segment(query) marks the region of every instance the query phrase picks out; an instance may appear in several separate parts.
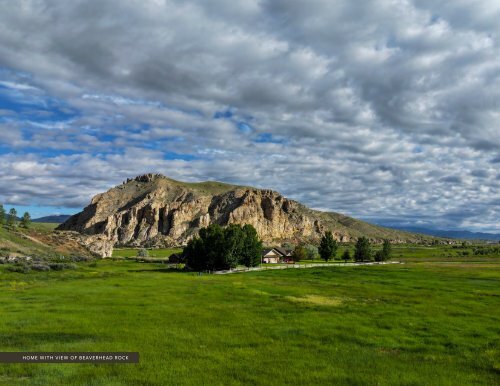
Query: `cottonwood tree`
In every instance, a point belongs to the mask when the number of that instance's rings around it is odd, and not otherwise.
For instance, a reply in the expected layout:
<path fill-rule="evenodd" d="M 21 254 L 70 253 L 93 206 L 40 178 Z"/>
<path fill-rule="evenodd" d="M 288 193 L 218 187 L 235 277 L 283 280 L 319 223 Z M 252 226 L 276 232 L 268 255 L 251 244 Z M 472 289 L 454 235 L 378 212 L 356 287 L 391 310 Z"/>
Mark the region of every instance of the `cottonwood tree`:
<path fill-rule="evenodd" d="M 328 262 L 331 258 L 332 260 L 335 258 L 338 248 L 338 243 L 333 237 L 332 232 L 328 231 L 321 237 L 320 245 L 318 251 L 322 259 Z"/>
<path fill-rule="evenodd" d="M 306 248 L 302 245 L 297 245 L 294 250 L 292 255 L 292 259 L 296 262 L 303 260 L 305 260 L 308 256 Z"/>
<path fill-rule="evenodd" d="M 30 212 L 26 212 L 23 215 L 22 219 L 21 217 L 21 227 L 25 228 L 29 228 L 29 227 L 31 223 L 31 217 L 29 213 Z"/>
<path fill-rule="evenodd" d="M 253 267 L 259 265 L 261 261 L 262 246 L 262 242 L 259 238 L 257 232 L 253 226 L 249 224 L 245 224 L 242 229 L 243 235 L 242 248 L 240 254 L 240 263 L 248 267 Z"/>
<path fill-rule="evenodd" d="M 362 262 L 371 260 L 372 252 L 371 253 L 371 248 L 369 240 L 365 237 L 363 236 L 358 239 L 355 246 L 354 259 L 356 261 L 360 261 Z"/>
<path fill-rule="evenodd" d="M 310 244 L 306 244 L 304 247 L 306 251 L 307 255 L 307 259 L 311 260 L 315 260 L 317 258 L 318 254 L 318 247 L 317 247 L 314 245 Z"/>

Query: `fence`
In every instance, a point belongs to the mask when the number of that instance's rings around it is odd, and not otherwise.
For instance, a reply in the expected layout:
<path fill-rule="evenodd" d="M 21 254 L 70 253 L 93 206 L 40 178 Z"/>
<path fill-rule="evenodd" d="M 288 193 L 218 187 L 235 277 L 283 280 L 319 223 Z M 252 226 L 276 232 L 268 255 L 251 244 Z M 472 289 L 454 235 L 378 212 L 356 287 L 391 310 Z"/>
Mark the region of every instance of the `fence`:
<path fill-rule="evenodd" d="M 247 272 L 258 271 L 270 270 L 289 269 L 297 269 L 319 267 L 330 267 L 334 266 L 339 267 L 349 266 L 372 265 L 397 264 L 401 263 L 398 261 L 392 261 L 388 262 L 367 262 L 331 263 L 320 263 L 298 264 L 290 264 L 271 266 L 249 267 L 232 269 L 226 270 L 214 271 L 208 272 L 214 274 L 226 274 Z"/>

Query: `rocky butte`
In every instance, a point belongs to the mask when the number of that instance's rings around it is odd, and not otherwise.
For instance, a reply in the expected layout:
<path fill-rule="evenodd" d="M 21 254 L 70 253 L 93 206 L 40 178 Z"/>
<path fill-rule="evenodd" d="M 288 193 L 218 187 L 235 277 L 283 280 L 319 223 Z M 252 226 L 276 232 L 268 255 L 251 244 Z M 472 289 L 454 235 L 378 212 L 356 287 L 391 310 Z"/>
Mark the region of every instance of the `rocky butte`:
<path fill-rule="evenodd" d="M 139 176 L 94 197 L 89 205 L 81 212 L 71 217 L 56 229 L 61 230 L 75 231 L 85 235 L 92 235 L 99 238 L 99 253 L 104 257 L 110 256 L 113 246 L 135 246 L 158 247 L 183 245 L 198 232 L 200 228 L 215 223 L 222 225 L 235 224 L 252 224 L 265 244 L 277 244 L 285 242 L 297 242 L 318 240 L 326 230 L 332 231 L 336 239 L 344 242 L 353 241 L 362 236 L 367 236 L 373 241 L 377 242 L 387 238 L 394 242 L 421 242 L 429 237 L 380 227 L 337 213 L 312 210 L 297 202 L 286 198 L 278 192 L 216 182 L 185 183 L 171 179 L 159 174 L 148 174 Z"/>

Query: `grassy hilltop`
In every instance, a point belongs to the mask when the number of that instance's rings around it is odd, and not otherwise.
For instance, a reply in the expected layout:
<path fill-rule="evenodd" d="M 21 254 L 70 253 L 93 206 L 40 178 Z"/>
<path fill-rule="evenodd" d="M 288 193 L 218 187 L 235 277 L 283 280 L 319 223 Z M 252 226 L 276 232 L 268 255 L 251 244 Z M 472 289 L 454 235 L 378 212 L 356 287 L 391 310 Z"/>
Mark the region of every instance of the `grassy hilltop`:
<path fill-rule="evenodd" d="M 82 256 L 91 257 L 89 251 L 78 243 L 68 234 L 55 234 L 54 230 L 58 224 L 50 223 L 32 223 L 28 229 L 18 226 L 11 228 L 0 226 L 0 257 L 9 256 L 28 256 L 46 259 L 62 256 Z"/>

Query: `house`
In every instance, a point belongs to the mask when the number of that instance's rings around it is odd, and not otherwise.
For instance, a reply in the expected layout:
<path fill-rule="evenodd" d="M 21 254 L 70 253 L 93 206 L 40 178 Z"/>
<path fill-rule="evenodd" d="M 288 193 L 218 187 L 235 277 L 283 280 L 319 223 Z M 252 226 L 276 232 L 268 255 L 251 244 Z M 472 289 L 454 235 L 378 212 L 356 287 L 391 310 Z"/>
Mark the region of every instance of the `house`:
<path fill-rule="evenodd" d="M 292 250 L 279 247 L 274 248 L 264 249 L 262 253 L 262 263 L 268 263 L 293 262 L 292 255 Z"/>
<path fill-rule="evenodd" d="M 262 263 L 279 263 L 282 257 L 281 253 L 276 249 L 274 248 L 270 248 L 272 249 L 264 249 L 262 252 Z"/>
<path fill-rule="evenodd" d="M 275 249 L 282 255 L 281 262 L 288 263 L 294 263 L 293 256 L 293 249 L 288 249 L 281 247 L 276 247 Z"/>

